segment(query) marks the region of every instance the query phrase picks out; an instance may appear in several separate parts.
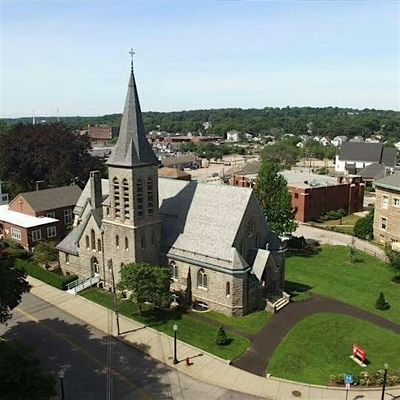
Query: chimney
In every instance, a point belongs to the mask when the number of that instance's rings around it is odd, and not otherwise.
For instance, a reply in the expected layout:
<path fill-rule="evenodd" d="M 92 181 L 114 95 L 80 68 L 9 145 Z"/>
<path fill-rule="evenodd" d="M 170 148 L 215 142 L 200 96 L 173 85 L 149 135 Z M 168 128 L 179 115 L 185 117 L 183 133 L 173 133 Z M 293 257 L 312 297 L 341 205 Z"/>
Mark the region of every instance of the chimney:
<path fill-rule="evenodd" d="M 91 171 L 90 174 L 90 181 L 91 199 L 91 203 L 92 209 L 96 209 L 100 207 L 101 207 L 102 199 L 101 177 L 99 171 Z"/>
<path fill-rule="evenodd" d="M 45 181 L 41 180 L 42 181 L 36 181 L 36 191 L 42 190 L 47 188 Z"/>

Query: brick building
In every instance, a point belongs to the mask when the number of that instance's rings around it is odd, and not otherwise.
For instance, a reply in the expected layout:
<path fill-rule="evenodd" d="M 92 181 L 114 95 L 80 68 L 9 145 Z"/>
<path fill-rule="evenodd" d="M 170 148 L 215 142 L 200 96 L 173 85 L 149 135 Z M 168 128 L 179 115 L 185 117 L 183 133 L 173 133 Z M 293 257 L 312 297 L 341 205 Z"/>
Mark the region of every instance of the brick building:
<path fill-rule="evenodd" d="M 374 220 L 374 235 L 375 239 L 382 243 L 389 242 L 400 243 L 400 172 L 396 173 L 386 177 L 375 182 L 376 194 L 376 198 Z"/>
<path fill-rule="evenodd" d="M 107 125 L 101 125 L 95 124 L 97 125 L 88 125 L 88 130 L 82 130 L 81 135 L 87 134 L 89 137 L 93 145 L 102 146 L 106 145 L 114 138 L 118 136 L 118 128 Z"/>
<path fill-rule="evenodd" d="M 7 239 L 12 239 L 18 242 L 29 251 L 33 249 L 36 243 L 41 240 L 53 240 L 56 242 L 60 241 L 67 233 L 67 228 L 73 224 L 73 208 L 80 196 L 81 190 L 77 185 L 46 189 L 23 193 L 16 196 L 9 205 L 4 205 L 0 206 L 0 235 Z"/>

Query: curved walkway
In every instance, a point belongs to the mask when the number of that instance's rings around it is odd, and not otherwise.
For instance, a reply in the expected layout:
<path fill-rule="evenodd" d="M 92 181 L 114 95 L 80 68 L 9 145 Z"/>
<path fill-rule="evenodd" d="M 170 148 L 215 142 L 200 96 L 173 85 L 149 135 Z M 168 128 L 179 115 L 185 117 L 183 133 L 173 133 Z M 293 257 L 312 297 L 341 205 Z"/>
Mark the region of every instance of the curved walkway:
<path fill-rule="evenodd" d="M 276 314 L 272 318 L 256 337 L 251 346 L 244 354 L 232 363 L 236 367 L 260 376 L 265 376 L 266 367 L 276 349 L 282 340 L 296 324 L 306 317 L 313 314 L 323 312 L 343 314 L 358 318 L 394 332 L 400 335 L 400 324 L 391 321 L 346 303 L 319 295 L 314 295 L 311 299 L 300 302 L 291 303 Z"/>
<path fill-rule="evenodd" d="M 304 224 L 299 224 L 299 225 L 295 232 L 295 236 L 303 236 L 307 239 L 313 239 L 325 244 L 336 245 L 342 245 L 347 246 L 353 244 L 356 249 L 363 251 L 380 259 L 386 262 L 386 256 L 384 250 L 377 246 L 365 240 L 362 240 L 350 235 L 347 235 L 342 233 L 331 231 L 320 228 L 314 227 Z"/>

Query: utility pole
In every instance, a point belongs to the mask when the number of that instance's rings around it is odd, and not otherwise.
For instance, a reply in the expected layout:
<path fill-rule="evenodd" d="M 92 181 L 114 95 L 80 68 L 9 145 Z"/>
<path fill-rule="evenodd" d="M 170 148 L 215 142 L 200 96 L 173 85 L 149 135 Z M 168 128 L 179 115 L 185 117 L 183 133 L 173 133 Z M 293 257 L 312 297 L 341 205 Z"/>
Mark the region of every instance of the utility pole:
<path fill-rule="evenodd" d="M 117 333 L 118 337 L 120 335 L 120 331 L 119 316 L 117 305 L 117 296 L 116 291 L 114 274 L 113 267 L 111 264 L 109 267 L 110 269 L 112 281 L 113 302 L 113 306 L 116 318 L 117 328 Z"/>

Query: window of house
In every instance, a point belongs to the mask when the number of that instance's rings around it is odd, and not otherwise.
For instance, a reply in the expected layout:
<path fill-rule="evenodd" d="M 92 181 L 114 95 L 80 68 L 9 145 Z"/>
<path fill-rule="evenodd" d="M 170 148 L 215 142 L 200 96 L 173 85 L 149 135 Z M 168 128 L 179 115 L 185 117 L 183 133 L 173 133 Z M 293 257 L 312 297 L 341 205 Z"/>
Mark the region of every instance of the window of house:
<path fill-rule="evenodd" d="M 383 196 L 382 199 L 382 208 L 388 208 L 389 200 L 388 196 Z"/>
<path fill-rule="evenodd" d="M 226 282 L 226 296 L 229 297 L 230 295 L 230 282 Z"/>
<path fill-rule="evenodd" d="M 91 236 L 91 249 L 94 250 L 96 249 L 96 244 L 95 233 L 93 229 L 92 229 L 90 234 Z"/>
<path fill-rule="evenodd" d="M 200 269 L 197 274 L 197 285 L 198 287 L 207 288 L 208 283 L 207 280 L 207 275 L 204 269 Z"/>
<path fill-rule="evenodd" d="M 51 226 L 47 227 L 47 238 L 49 238 L 56 237 L 57 233 L 56 232 L 56 226 Z"/>
<path fill-rule="evenodd" d="M 145 237 L 143 233 L 141 236 L 141 248 L 144 249 L 145 247 Z"/>
<path fill-rule="evenodd" d="M 294 198 L 297 199 L 299 198 L 299 194 L 298 193 L 294 193 Z"/>
<path fill-rule="evenodd" d="M 127 251 L 129 248 L 129 242 L 127 237 L 125 237 L 125 250 Z"/>
<path fill-rule="evenodd" d="M 122 182 L 123 200 L 124 219 L 130 219 L 129 199 L 129 185 L 127 180 L 125 178 Z"/>
<path fill-rule="evenodd" d="M 69 225 L 70 224 L 73 222 L 73 210 L 71 209 L 65 209 L 64 212 L 64 221 L 65 225 Z"/>
<path fill-rule="evenodd" d="M 109 207 L 106 207 L 106 216 L 109 217 L 110 215 L 110 211 Z"/>
<path fill-rule="evenodd" d="M 86 248 L 89 249 L 90 249 L 90 240 L 88 235 L 87 234 L 85 240 L 86 238 Z"/>
<path fill-rule="evenodd" d="M 115 217 L 117 217 L 119 218 L 121 213 L 120 198 L 119 183 L 118 179 L 115 176 L 113 179 L 113 187 L 112 185 L 113 191 L 113 196 L 115 212 Z"/>
<path fill-rule="evenodd" d="M 16 240 L 21 241 L 21 230 L 16 228 L 11 228 L 11 237 Z"/>
<path fill-rule="evenodd" d="M 172 276 L 173 279 L 178 279 L 178 268 L 175 262 L 176 261 L 172 261 L 171 260 L 170 265 Z"/>
<path fill-rule="evenodd" d="M 115 241 L 116 248 L 119 248 L 119 236 L 117 235 L 116 234 Z"/>
<path fill-rule="evenodd" d="M 69 264 L 69 254 L 65 253 L 65 260 L 66 264 Z"/>
<path fill-rule="evenodd" d="M 49 212 L 51 213 L 47 213 L 46 212 L 45 217 L 54 218 L 55 218 L 55 212 Z"/>
<path fill-rule="evenodd" d="M 101 240 L 99 238 L 97 241 L 97 251 L 99 252 L 103 251 L 102 250 Z"/>
<path fill-rule="evenodd" d="M 382 230 L 386 230 L 387 228 L 387 219 L 385 218 L 381 218 L 381 228 Z"/>
<path fill-rule="evenodd" d="M 36 230 L 33 230 L 32 233 L 32 242 L 34 242 L 38 241 L 42 239 L 42 233 L 40 229 Z"/>
<path fill-rule="evenodd" d="M 136 187 L 137 205 L 137 215 L 139 216 L 143 216 L 143 184 L 141 179 L 140 178 L 137 182 Z"/>
<path fill-rule="evenodd" d="M 393 205 L 396 207 L 400 207 L 400 198 L 394 198 L 393 201 Z"/>
<path fill-rule="evenodd" d="M 148 204 L 147 205 L 147 209 L 148 215 L 153 215 L 153 208 L 154 204 L 153 199 L 153 180 L 150 176 L 147 180 L 147 200 Z"/>

